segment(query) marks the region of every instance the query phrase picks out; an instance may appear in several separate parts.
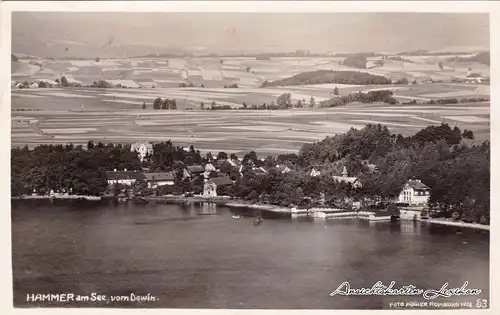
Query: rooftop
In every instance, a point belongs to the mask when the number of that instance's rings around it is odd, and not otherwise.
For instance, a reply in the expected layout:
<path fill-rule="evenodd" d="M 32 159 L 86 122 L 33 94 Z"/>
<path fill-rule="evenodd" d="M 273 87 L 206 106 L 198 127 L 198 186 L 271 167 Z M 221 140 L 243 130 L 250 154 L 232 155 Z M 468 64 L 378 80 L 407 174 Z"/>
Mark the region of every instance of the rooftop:
<path fill-rule="evenodd" d="M 337 176 L 333 176 L 333 179 L 337 181 L 351 183 L 351 184 L 357 181 L 359 179 L 356 177 L 351 177 Z"/>
<path fill-rule="evenodd" d="M 131 145 L 131 149 L 136 149 L 136 148 L 138 149 L 141 145 L 145 145 L 147 148 L 152 149 L 153 149 L 153 145 L 150 143 L 146 141 L 147 142 L 142 141 L 138 141 L 136 142 Z"/>
<path fill-rule="evenodd" d="M 411 179 L 405 184 L 409 187 L 416 190 L 427 190 L 430 188 L 424 184 L 419 180 L 416 179 L 412 180 Z"/>
<path fill-rule="evenodd" d="M 211 182 L 216 184 L 218 186 L 225 186 L 232 185 L 233 183 L 233 181 L 227 176 L 223 176 L 225 177 L 216 177 L 209 180 L 209 184 Z"/>
<path fill-rule="evenodd" d="M 143 173 L 135 171 L 107 171 L 106 173 L 108 181 L 109 180 L 137 180 L 144 179 L 146 178 Z"/>
<path fill-rule="evenodd" d="M 160 173 L 144 173 L 144 175 L 147 181 L 173 181 L 175 177 L 173 173 L 174 172 L 164 172 Z"/>
<path fill-rule="evenodd" d="M 205 172 L 205 168 L 203 166 L 199 165 L 190 165 L 192 166 L 187 166 L 186 168 L 189 172 L 194 173 L 201 173 Z"/>

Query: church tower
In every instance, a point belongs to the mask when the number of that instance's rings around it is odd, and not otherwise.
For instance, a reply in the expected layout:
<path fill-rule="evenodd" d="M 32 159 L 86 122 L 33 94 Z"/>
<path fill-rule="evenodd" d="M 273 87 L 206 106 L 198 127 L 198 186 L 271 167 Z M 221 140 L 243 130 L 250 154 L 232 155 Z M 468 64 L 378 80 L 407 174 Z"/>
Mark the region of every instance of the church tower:
<path fill-rule="evenodd" d="M 345 165 L 343 168 L 342 175 L 343 177 L 347 177 L 348 175 L 347 169 Z"/>

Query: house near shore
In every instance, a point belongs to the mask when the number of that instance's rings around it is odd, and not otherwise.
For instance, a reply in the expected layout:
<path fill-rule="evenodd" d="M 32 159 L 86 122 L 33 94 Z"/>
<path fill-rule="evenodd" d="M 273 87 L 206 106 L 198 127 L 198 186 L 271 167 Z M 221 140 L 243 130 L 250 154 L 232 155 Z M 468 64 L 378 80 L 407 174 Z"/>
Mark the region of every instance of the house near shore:
<path fill-rule="evenodd" d="M 411 205 L 427 205 L 430 195 L 430 188 L 423 183 L 417 179 L 409 179 L 405 184 L 397 200 L 401 203 L 405 203 Z"/>
<path fill-rule="evenodd" d="M 174 185 L 174 183 L 175 177 L 173 172 L 163 172 L 159 173 L 143 173 L 146 179 L 149 188 L 155 188 L 161 186 L 169 185 L 170 186 Z"/>
<path fill-rule="evenodd" d="M 225 177 L 217 177 L 209 179 L 205 182 L 203 192 L 203 196 L 206 197 L 216 197 L 217 195 L 217 188 L 222 187 L 226 187 L 232 185 L 233 185 L 233 181 L 227 176 L 223 176 Z"/>
<path fill-rule="evenodd" d="M 144 174 L 140 172 L 136 171 L 127 171 L 127 168 L 122 171 L 117 171 L 116 169 L 113 171 L 106 171 L 108 186 L 112 186 L 116 184 L 120 184 L 130 186 L 137 180 L 145 180 L 146 178 Z"/>
<path fill-rule="evenodd" d="M 139 141 L 134 143 L 131 146 L 131 152 L 137 152 L 140 160 L 142 162 L 145 158 L 148 155 L 152 155 L 153 153 L 153 147 L 152 143 Z"/>
<path fill-rule="evenodd" d="M 362 187 L 362 185 L 358 178 L 356 177 L 349 177 L 348 174 L 347 169 L 344 165 L 343 169 L 342 176 L 333 176 L 333 179 L 337 182 L 349 183 L 351 186 L 351 187 L 356 189 Z"/>

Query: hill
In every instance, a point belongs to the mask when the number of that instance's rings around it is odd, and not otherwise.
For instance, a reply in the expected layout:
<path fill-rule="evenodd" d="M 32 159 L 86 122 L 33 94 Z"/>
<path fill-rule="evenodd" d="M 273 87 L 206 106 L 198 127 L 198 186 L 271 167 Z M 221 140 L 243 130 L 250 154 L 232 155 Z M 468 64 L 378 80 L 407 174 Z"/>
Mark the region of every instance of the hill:
<path fill-rule="evenodd" d="M 300 73 L 291 77 L 270 82 L 267 81 L 262 84 L 262 87 L 275 86 L 307 85 L 312 84 L 325 84 L 329 83 L 342 84 L 365 85 L 380 84 L 392 84 L 391 80 L 383 76 L 370 74 L 365 72 L 349 71 L 318 70 L 317 70 L 313 71 Z"/>
<path fill-rule="evenodd" d="M 476 62 L 490 66 L 490 52 L 482 52 L 474 56 L 470 57 L 461 58 L 457 58 L 457 61 L 460 62 Z"/>

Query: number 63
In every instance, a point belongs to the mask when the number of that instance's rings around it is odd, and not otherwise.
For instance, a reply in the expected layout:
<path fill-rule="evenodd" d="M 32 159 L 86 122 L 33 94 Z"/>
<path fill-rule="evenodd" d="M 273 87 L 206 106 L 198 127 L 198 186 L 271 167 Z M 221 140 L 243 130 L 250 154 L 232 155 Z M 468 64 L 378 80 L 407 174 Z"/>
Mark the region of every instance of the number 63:
<path fill-rule="evenodd" d="M 476 307 L 479 308 L 488 308 L 488 301 L 485 299 L 477 299 L 476 303 Z"/>

